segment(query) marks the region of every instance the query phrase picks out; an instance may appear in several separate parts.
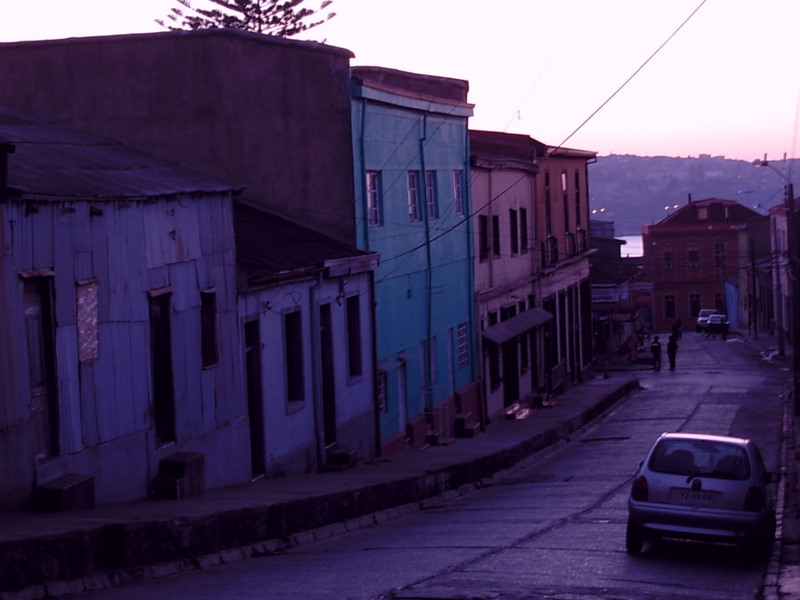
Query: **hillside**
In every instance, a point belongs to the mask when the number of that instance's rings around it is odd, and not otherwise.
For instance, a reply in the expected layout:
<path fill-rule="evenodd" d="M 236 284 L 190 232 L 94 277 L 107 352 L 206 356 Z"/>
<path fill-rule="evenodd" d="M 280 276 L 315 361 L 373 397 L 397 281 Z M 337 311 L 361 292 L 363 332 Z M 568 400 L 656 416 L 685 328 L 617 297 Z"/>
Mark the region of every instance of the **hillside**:
<path fill-rule="evenodd" d="M 737 201 L 765 215 L 768 208 L 784 201 L 784 180 L 770 168 L 755 168 L 750 162 L 706 155 L 685 158 L 669 157 L 644 157 L 629 155 L 611 155 L 600 157 L 589 168 L 590 209 L 600 211 L 594 217 L 614 222 L 616 236 L 641 234 L 641 225 L 659 222 L 669 213 L 665 208 L 686 203 L 690 195 L 696 200 L 712 197 Z M 799 171 L 800 159 L 784 161 L 770 161 L 770 165 L 785 176 Z"/>

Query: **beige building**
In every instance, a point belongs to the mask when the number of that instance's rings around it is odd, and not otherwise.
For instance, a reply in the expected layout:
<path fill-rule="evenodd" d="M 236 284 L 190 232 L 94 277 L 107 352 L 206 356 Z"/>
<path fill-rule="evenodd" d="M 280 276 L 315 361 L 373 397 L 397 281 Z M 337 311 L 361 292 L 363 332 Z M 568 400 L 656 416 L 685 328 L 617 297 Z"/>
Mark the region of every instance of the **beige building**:
<path fill-rule="evenodd" d="M 516 403 L 535 404 L 581 380 L 591 365 L 591 324 L 588 255 L 588 193 L 586 166 L 593 153 L 550 148 L 528 136 L 473 130 L 470 134 L 471 154 L 471 189 L 474 212 L 476 302 L 481 333 L 481 354 L 484 372 L 487 416 L 491 418 Z"/>

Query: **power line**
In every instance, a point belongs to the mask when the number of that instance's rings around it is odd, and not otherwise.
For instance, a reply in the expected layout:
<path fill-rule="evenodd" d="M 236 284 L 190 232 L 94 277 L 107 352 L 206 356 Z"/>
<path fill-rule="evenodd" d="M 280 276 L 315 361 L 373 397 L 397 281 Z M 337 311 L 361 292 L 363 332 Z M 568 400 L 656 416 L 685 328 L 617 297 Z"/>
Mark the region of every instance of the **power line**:
<path fill-rule="evenodd" d="M 561 148 L 601 110 L 631 81 L 641 72 L 644 68 L 677 34 L 702 7 L 708 0 L 702 0 L 698 6 L 691 13 L 669 36 L 617 89 L 570 134 L 553 150 L 557 150 Z"/>

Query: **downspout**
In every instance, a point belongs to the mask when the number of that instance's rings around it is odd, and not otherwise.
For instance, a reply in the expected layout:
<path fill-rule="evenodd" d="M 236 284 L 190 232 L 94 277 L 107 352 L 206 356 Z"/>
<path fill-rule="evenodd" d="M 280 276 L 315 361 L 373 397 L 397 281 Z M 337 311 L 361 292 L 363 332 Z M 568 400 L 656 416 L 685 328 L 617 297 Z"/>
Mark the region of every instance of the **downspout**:
<path fill-rule="evenodd" d="M 377 323 L 376 310 L 375 287 L 375 270 L 371 270 L 369 274 L 370 283 L 369 286 L 369 303 L 371 323 L 371 344 L 373 383 L 373 394 L 374 432 L 375 456 L 380 458 L 382 446 L 381 421 L 380 408 L 378 404 L 378 388 L 377 367 L 378 363 L 377 352 Z"/>
<path fill-rule="evenodd" d="M 359 158 L 359 176 L 355 184 L 360 193 L 361 200 L 360 205 L 362 217 L 362 227 L 363 249 L 370 252 L 370 245 L 368 225 L 368 211 L 365 185 L 366 177 L 365 150 L 365 135 L 366 113 L 367 104 L 366 99 L 361 98 L 360 102 L 361 106 L 360 125 L 360 129 L 358 138 Z"/>
<path fill-rule="evenodd" d="M 426 351 L 424 359 L 424 405 L 426 409 L 432 410 L 433 406 L 432 385 L 432 367 L 431 354 L 433 349 L 431 344 L 432 332 L 432 265 L 430 231 L 427 191 L 427 183 L 425 159 L 425 143 L 427 139 L 427 114 L 423 114 L 422 133 L 419 142 L 421 177 L 420 185 L 423 191 L 422 197 L 423 201 L 422 209 L 424 218 L 426 258 L 426 288 L 425 292 L 426 306 L 425 315 L 426 323 L 425 327 Z"/>
<path fill-rule="evenodd" d="M 479 408 L 480 412 L 479 419 L 482 426 L 488 422 L 487 416 L 488 412 L 486 382 L 480 382 L 481 365 L 483 354 L 481 350 L 482 342 L 479 336 L 478 325 L 478 305 L 475 284 L 475 253 L 474 249 L 472 191 L 471 183 L 470 142 L 468 123 L 464 130 L 464 179 L 463 184 L 465 208 L 464 212 L 467 241 L 467 270 L 468 288 L 469 316 L 468 327 L 470 359 L 470 382 L 479 382 L 477 387 L 480 391 Z"/>
<path fill-rule="evenodd" d="M 377 339 L 378 332 L 377 327 L 375 276 L 375 270 L 371 270 L 369 276 L 370 280 L 369 289 L 369 306 L 371 325 L 372 380 L 373 384 L 372 396 L 374 427 L 374 450 L 376 458 L 381 456 L 382 441 L 381 420 L 380 408 L 378 404 L 378 387 L 377 368 L 378 362 Z M 365 186 L 366 176 L 365 153 L 365 135 L 367 100 L 361 97 L 360 128 L 358 138 L 360 176 L 355 185 L 362 190 L 362 207 L 364 216 L 367 217 L 367 202 Z M 370 251 L 369 229 L 366 217 L 362 221 L 364 251 Z"/>
<path fill-rule="evenodd" d="M 322 378 L 322 372 L 320 334 L 320 325 L 318 301 L 323 278 L 323 270 L 317 275 L 317 281 L 311 286 L 309 295 L 311 330 L 311 348 L 313 383 L 314 429 L 315 443 L 317 458 L 317 470 L 321 470 L 325 467 L 326 461 L 322 411 L 323 413 L 321 384 Z"/>

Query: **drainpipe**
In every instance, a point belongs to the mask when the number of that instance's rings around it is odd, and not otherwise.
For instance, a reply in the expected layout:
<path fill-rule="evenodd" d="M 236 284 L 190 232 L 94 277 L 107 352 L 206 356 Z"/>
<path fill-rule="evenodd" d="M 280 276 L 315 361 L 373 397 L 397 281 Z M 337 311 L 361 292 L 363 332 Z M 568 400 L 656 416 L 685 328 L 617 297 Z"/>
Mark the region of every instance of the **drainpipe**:
<path fill-rule="evenodd" d="M 360 123 L 360 132 L 358 137 L 359 153 L 359 177 L 356 183 L 356 189 L 361 190 L 361 204 L 360 208 L 363 216 L 362 220 L 363 240 L 364 245 L 363 250 L 370 251 L 369 227 L 368 222 L 368 212 L 366 192 L 366 175 L 365 152 L 365 130 L 367 106 L 366 99 L 362 98 L 360 102 L 361 106 Z"/>
<path fill-rule="evenodd" d="M 488 421 L 487 416 L 488 412 L 486 382 L 479 382 L 483 357 L 481 341 L 479 335 L 478 305 L 475 288 L 475 254 L 473 224 L 473 212 L 471 188 L 471 175 L 469 126 L 465 126 L 464 131 L 464 163 L 462 188 L 463 192 L 465 222 L 467 241 L 467 276 L 469 293 L 467 297 L 469 302 L 468 313 L 469 317 L 467 330 L 469 338 L 470 368 L 470 383 L 477 382 L 480 393 L 480 398 L 478 404 L 480 413 L 479 420 L 483 427 Z"/>
<path fill-rule="evenodd" d="M 377 378 L 378 352 L 377 335 L 378 337 L 375 269 L 369 272 L 369 308 L 371 323 L 371 338 L 372 372 L 373 388 L 372 392 L 374 421 L 374 453 L 376 457 L 381 457 L 382 443 L 381 416 L 378 401 L 378 383 Z M 367 216 L 366 179 L 365 148 L 365 135 L 367 102 L 363 97 L 360 101 L 361 108 L 360 121 L 360 130 L 358 138 L 359 158 L 359 179 L 356 183 L 357 188 L 362 190 L 362 200 L 361 207 L 365 218 L 362 219 L 363 237 L 363 250 L 370 251 L 369 229 Z"/>
<path fill-rule="evenodd" d="M 324 275 L 323 269 L 317 274 L 317 281 L 309 288 L 309 312 L 311 337 L 310 335 L 312 366 L 312 375 L 313 379 L 312 390 L 313 397 L 312 402 L 314 409 L 313 415 L 317 465 L 317 471 L 321 471 L 325 467 L 326 463 L 323 416 L 322 417 L 323 408 L 321 383 L 322 377 L 321 345 L 319 341 L 320 333 L 319 302 L 319 292 L 322 286 Z"/>
<path fill-rule="evenodd" d="M 423 201 L 422 209 L 423 213 L 425 230 L 426 268 L 426 288 L 425 292 L 426 298 L 426 353 L 424 367 L 424 405 L 426 409 L 432 409 L 433 405 L 432 384 L 431 344 L 432 330 L 432 263 L 430 237 L 430 227 L 428 210 L 427 185 L 425 158 L 425 143 L 427 139 L 427 114 L 423 115 L 422 132 L 419 142 L 420 153 L 421 179 L 420 184 L 423 191 L 422 197 Z"/>

